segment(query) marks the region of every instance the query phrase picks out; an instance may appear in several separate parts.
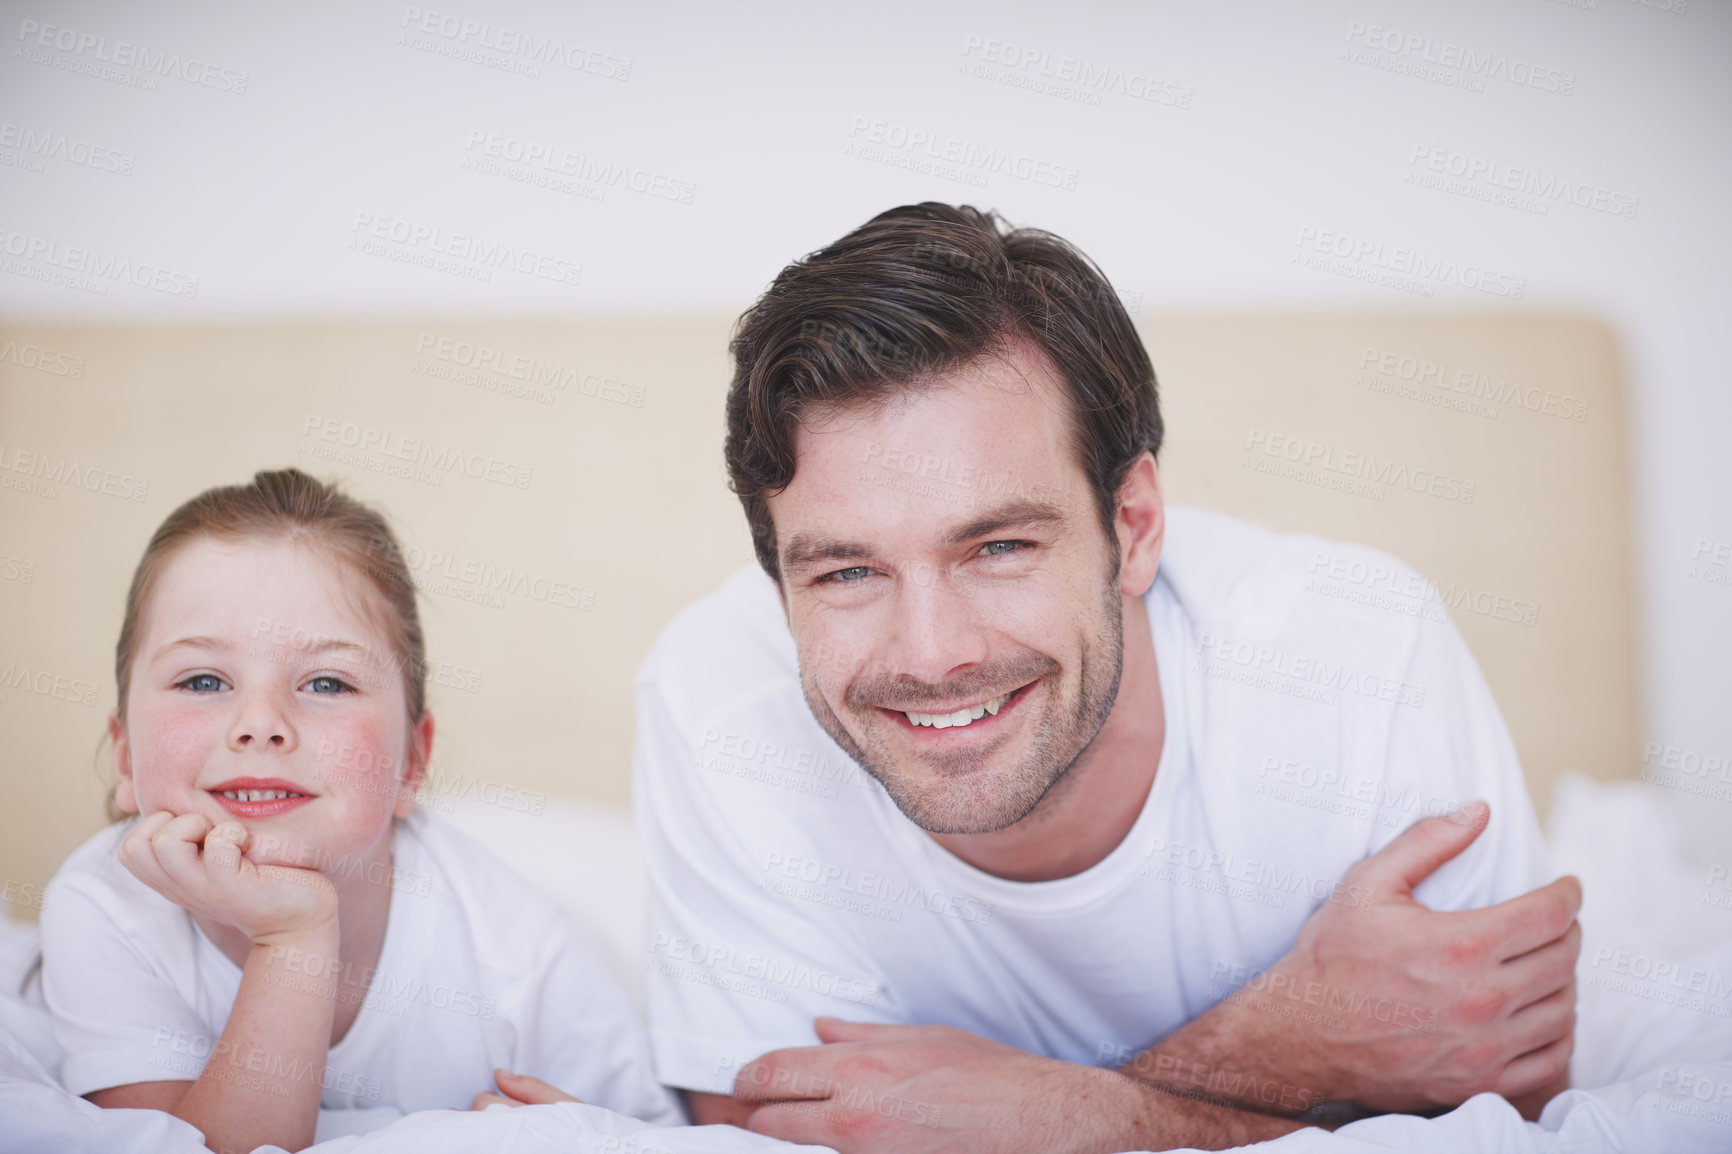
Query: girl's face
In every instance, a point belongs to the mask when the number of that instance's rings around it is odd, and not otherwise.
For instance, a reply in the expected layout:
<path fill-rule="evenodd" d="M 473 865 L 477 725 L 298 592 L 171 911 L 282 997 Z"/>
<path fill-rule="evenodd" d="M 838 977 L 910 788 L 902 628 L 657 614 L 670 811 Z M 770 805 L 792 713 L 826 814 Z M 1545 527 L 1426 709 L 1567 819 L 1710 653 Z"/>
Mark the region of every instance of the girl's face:
<path fill-rule="evenodd" d="M 385 632 L 378 595 L 364 578 L 318 549 L 282 541 L 223 541 L 203 537 L 180 548 L 165 564 L 145 607 L 123 716 L 110 717 L 120 807 L 130 812 L 200 813 L 215 823 L 239 819 L 252 835 L 245 855 L 255 862 L 316 869 L 339 883 L 375 868 L 387 846 L 392 817 L 409 814 L 432 742 L 431 716 L 411 726 L 406 714 L 406 676 Z"/>

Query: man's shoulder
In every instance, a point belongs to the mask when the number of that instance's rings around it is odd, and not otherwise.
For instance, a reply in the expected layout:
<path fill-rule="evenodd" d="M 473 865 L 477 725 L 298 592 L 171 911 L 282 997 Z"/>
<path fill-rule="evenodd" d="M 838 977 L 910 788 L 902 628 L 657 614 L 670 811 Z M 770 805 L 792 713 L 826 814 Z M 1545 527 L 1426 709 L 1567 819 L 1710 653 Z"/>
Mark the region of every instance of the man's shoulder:
<path fill-rule="evenodd" d="M 653 685 L 676 716 L 693 717 L 761 692 L 768 686 L 798 685 L 798 657 L 773 582 L 755 563 L 734 572 L 721 585 L 682 610 L 665 627 L 637 673 L 638 686 Z"/>
<path fill-rule="evenodd" d="M 1246 634 L 1273 636 L 1340 631 L 1362 642 L 1403 652 L 1411 649 L 1422 621 L 1447 622 L 1426 579 L 1405 562 L 1372 546 L 1342 542 L 1311 534 L 1279 532 L 1222 513 L 1171 506 L 1160 574 L 1194 624 L 1203 631 L 1226 626 Z"/>
<path fill-rule="evenodd" d="M 710 822 L 721 812 L 736 844 L 753 837 L 785 847 L 801 828 L 834 830 L 835 822 L 858 819 L 859 804 L 875 804 L 872 781 L 815 719 L 802 689 L 798 654 L 773 582 L 756 566 L 735 572 L 715 590 L 689 606 L 668 624 L 637 674 L 638 740 L 633 759 L 639 823 Z"/>

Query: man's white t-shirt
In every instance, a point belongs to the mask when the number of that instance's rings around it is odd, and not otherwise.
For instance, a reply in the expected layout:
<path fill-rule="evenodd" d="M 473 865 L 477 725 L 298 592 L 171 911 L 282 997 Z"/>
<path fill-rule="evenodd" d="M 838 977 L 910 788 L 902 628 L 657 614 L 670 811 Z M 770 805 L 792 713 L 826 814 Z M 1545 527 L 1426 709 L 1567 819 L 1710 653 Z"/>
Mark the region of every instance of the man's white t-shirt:
<path fill-rule="evenodd" d="M 392 886 L 385 939 L 361 1009 L 343 1039 L 331 1047 L 322 1077 L 320 1137 L 356 1128 L 325 1115 L 356 1111 L 370 1129 L 397 1114 L 439 1108 L 466 1109 L 501 1067 L 540 1078 L 587 1102 L 662 1124 L 683 1120 L 678 1105 L 653 1076 L 642 1029 L 624 989 L 570 916 L 487 851 L 436 817 L 417 811 L 394 829 L 390 874 L 372 880 Z M 129 822 L 105 828 L 73 853 L 47 888 L 41 919 L 43 992 L 64 1056 L 61 1081 L 73 1095 L 138 1082 L 196 1079 L 212 1055 L 239 989 L 242 971 L 205 936 L 187 912 L 138 881 L 116 857 Z"/>
<path fill-rule="evenodd" d="M 970 867 L 920 831 L 815 722 L 800 690 L 796 652 L 772 582 L 756 568 L 741 571 L 669 624 L 637 677 L 636 806 L 651 881 L 650 937 L 645 966 L 651 1043 L 660 1080 L 687 1089 L 727 1093 L 742 1062 L 774 1048 L 815 1043 L 813 1017 L 957 1026 L 1040 1055 L 1085 1064 L 1118 1065 L 1258 976 L 1290 948 L 1303 922 L 1324 901 L 1365 901 L 1342 875 L 1417 819 L 1481 797 L 1493 806 L 1488 830 L 1416 891 L 1432 909 L 1482 908 L 1544 884 L 1550 875 L 1516 755 L 1493 699 L 1460 636 L 1411 570 L 1377 551 L 1266 531 L 1221 515 L 1170 508 L 1160 574 L 1146 596 L 1167 723 L 1152 790 L 1130 833 L 1103 861 L 1075 876 L 1032 884 L 1005 880 Z M 1349 599 L 1375 570 L 1382 585 L 1417 596 Z M 1331 1013 L 1375 1013 L 1347 992 Z M 1425 1008 L 1403 1007 L 1404 1021 L 1423 1029 Z"/>

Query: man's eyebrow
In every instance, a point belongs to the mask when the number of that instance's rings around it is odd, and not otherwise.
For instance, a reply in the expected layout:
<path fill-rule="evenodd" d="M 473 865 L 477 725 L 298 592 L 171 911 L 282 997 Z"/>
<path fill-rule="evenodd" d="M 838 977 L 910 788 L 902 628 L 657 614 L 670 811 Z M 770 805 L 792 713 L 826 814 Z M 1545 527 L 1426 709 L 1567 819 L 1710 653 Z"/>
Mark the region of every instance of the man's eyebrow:
<path fill-rule="evenodd" d="M 944 540 L 947 545 L 955 546 L 983 537 L 990 536 L 1009 528 L 1059 524 L 1064 520 L 1063 512 L 1056 506 L 1035 500 L 1018 500 L 989 511 L 981 516 L 946 533 Z"/>
<path fill-rule="evenodd" d="M 801 533 L 791 537 L 784 553 L 782 564 L 784 569 L 798 569 L 823 561 L 855 559 L 871 556 L 872 550 L 863 544 L 830 537 Z"/>
<path fill-rule="evenodd" d="M 1064 513 L 1056 506 L 1035 500 L 1018 500 L 999 507 L 944 533 L 943 542 L 952 547 L 1011 528 L 1062 523 Z M 816 534 L 799 533 L 790 537 L 781 563 L 784 570 L 798 570 L 822 561 L 857 560 L 872 557 L 875 551 L 867 544 Z"/>

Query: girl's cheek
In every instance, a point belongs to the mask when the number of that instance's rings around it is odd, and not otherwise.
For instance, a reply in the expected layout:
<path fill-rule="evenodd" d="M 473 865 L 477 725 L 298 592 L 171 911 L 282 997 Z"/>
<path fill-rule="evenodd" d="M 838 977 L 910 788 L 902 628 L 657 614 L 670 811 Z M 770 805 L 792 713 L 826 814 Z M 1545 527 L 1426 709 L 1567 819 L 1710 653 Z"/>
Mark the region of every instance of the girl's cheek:
<path fill-rule="evenodd" d="M 396 783 L 403 775 L 405 745 L 403 727 L 376 716 L 358 716 L 330 722 L 320 728 L 314 743 L 319 776 L 331 794 L 342 796 L 346 808 L 367 810 L 380 807 L 388 809 L 394 800 Z"/>
<path fill-rule="evenodd" d="M 134 702 L 126 726 L 135 793 L 142 813 L 165 809 L 183 813 L 197 786 L 202 769 L 214 750 L 220 750 L 225 742 L 222 723 L 203 711 L 183 707 L 171 699 L 167 701 Z"/>

